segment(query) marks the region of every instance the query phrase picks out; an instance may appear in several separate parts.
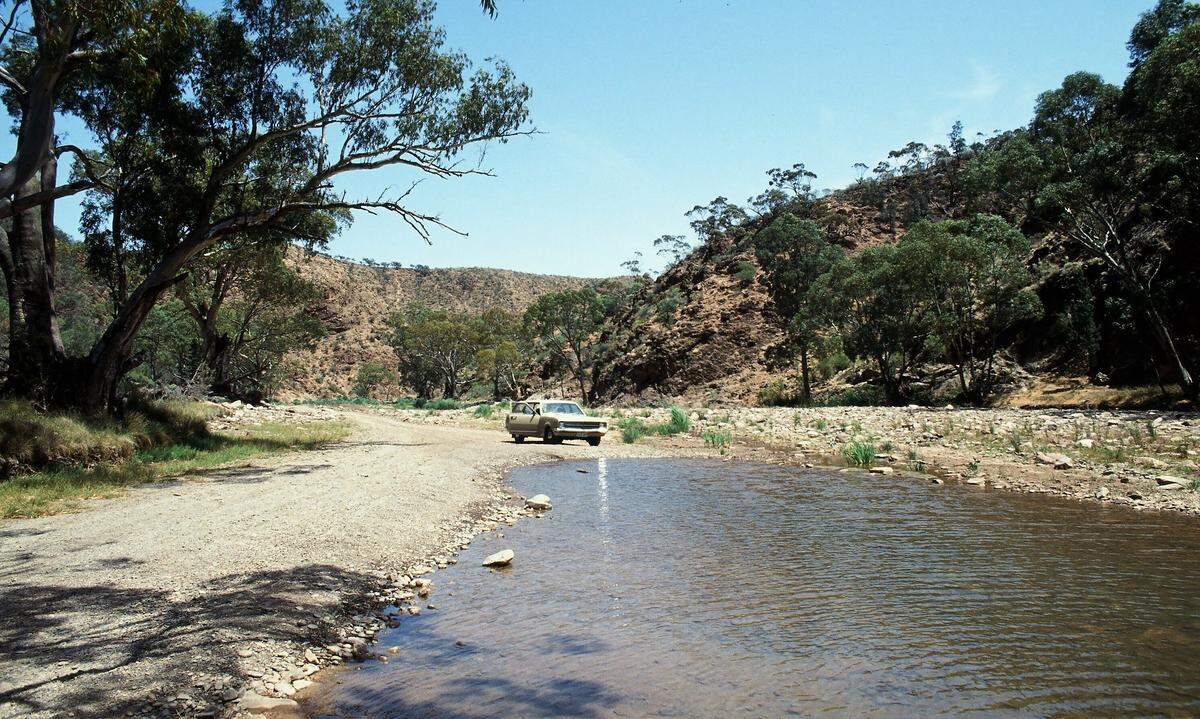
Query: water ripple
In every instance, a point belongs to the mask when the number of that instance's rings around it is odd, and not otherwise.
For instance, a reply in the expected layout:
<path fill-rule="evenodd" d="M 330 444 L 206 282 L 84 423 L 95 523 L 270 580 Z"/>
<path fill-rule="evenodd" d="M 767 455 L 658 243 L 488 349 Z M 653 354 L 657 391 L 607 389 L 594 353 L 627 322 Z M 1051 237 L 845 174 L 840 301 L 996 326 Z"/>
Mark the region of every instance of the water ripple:
<path fill-rule="evenodd" d="M 602 460 L 577 473 L 578 463 L 520 470 L 511 477 L 520 492 L 550 494 L 556 507 L 549 515 L 476 540 L 457 566 L 434 575 L 436 610 L 408 620 L 383 638 L 401 651 L 391 664 L 364 664 L 344 674 L 328 698 L 328 716 L 413 717 L 847 717 L 1071 717 L 1200 716 L 1200 530 L 1186 520 L 1014 495 L 856 474 L 713 462 Z M 491 572 L 479 568 L 480 557 L 504 547 L 516 548 L 517 560 L 511 571 Z"/>

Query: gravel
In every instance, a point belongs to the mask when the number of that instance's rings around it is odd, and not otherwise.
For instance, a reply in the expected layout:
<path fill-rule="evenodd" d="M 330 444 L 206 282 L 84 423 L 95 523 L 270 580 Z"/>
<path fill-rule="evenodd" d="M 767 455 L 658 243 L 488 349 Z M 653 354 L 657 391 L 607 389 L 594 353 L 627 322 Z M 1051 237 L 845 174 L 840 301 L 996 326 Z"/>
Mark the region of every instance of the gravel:
<path fill-rule="evenodd" d="M 465 542 L 461 527 L 471 517 L 487 519 L 498 502 L 514 501 L 498 482 L 502 471 L 516 465 L 563 458 L 662 454 L 662 449 L 616 444 L 515 445 L 500 431 L 429 426 L 366 413 L 347 412 L 358 428 L 349 442 L 324 450 L 288 455 L 204 476 L 146 486 L 113 500 L 94 500 L 81 513 L 0 523 L 0 717 L 119 716 L 227 716 L 236 713 L 239 698 L 270 694 L 273 684 L 306 687 L 303 667 L 319 654 L 322 665 L 343 660 L 325 648 L 346 649 L 347 626 L 368 637 L 384 626 L 377 618 L 347 615 L 378 608 L 418 564 L 446 565 L 447 549 Z"/>

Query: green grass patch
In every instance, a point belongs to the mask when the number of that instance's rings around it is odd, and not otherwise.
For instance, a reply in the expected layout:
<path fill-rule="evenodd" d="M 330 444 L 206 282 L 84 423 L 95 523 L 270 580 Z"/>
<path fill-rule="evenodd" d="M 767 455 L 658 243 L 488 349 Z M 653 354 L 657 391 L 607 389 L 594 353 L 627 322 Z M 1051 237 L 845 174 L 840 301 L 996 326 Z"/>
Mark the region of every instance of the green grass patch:
<path fill-rule="evenodd" d="M 634 417 L 629 417 L 621 420 L 618 425 L 621 431 L 621 436 L 624 443 L 631 444 L 636 442 L 648 433 L 648 427 L 641 419 Z"/>
<path fill-rule="evenodd" d="M 843 447 L 842 454 L 848 465 L 869 468 L 873 465 L 876 452 L 874 445 L 870 443 L 856 441 L 848 444 Z"/>
<path fill-rule="evenodd" d="M 318 448 L 346 437 L 350 426 L 340 422 L 316 422 L 300 424 L 266 423 L 249 427 L 236 434 L 198 432 L 184 439 L 145 447 L 112 461 L 103 461 L 92 466 L 57 467 L 0 481 L 0 518 L 35 517 L 71 510 L 82 499 L 117 496 L 127 487 L 166 478 L 188 475 L 278 452 Z"/>
<path fill-rule="evenodd" d="M 728 430 L 706 430 L 701 433 L 701 437 L 707 445 L 720 451 L 723 455 L 732 443 L 732 433 Z"/>

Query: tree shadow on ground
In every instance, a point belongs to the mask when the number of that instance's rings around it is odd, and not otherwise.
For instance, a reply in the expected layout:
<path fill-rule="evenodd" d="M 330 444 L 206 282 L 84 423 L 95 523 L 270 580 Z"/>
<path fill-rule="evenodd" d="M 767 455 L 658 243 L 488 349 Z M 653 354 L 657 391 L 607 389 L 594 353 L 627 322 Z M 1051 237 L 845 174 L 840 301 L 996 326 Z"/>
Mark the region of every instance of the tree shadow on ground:
<path fill-rule="evenodd" d="M 351 612 L 354 607 L 337 607 L 328 589 L 337 588 L 350 596 L 363 596 L 380 585 L 377 577 L 324 565 L 307 565 L 287 570 L 231 575 L 212 581 L 202 595 L 183 598 L 163 589 L 41 584 L 29 580 L 7 581 L 0 590 L 0 666 L 6 667 L 0 680 L 0 716 L 22 716 L 39 712 L 55 717 L 74 711 L 77 716 L 118 716 L 143 704 L 162 690 L 198 696 L 193 686 L 195 676 L 238 675 L 237 649 L 252 640 L 286 640 L 321 643 L 331 642 L 333 628 L 316 620 L 331 608 Z"/>

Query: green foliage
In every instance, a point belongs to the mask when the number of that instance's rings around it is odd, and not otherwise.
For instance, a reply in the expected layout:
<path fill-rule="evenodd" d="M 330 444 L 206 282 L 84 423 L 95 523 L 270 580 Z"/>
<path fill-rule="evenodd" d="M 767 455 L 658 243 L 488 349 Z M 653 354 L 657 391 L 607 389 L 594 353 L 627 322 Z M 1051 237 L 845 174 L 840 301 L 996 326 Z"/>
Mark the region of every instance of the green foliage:
<path fill-rule="evenodd" d="M 374 398 L 378 395 L 382 395 L 385 400 L 391 399 L 398 387 L 398 378 L 395 372 L 380 363 L 366 362 L 359 365 L 353 383 L 353 391 L 357 397 Z"/>
<path fill-rule="evenodd" d="M 491 419 L 495 409 L 493 405 L 489 404 L 484 404 L 476 407 L 473 412 L 474 417 L 482 419 Z"/>
<path fill-rule="evenodd" d="M 596 291 L 590 288 L 546 294 L 540 297 L 524 312 L 524 324 L 529 335 L 541 350 L 544 356 L 565 367 L 577 382 L 582 399 L 586 402 L 591 399 L 592 388 L 589 378 L 596 356 L 596 347 L 593 335 L 598 331 L 605 315 L 604 303 Z"/>
<path fill-rule="evenodd" d="M 706 430 L 701 433 L 701 437 L 708 446 L 718 450 L 723 454 L 727 451 L 732 441 L 732 433 L 728 430 Z"/>
<path fill-rule="evenodd" d="M 628 444 L 635 443 L 649 432 L 645 423 L 641 419 L 634 417 L 629 417 L 621 420 L 618 425 L 621 431 L 622 441 Z"/>
<path fill-rule="evenodd" d="M 1032 279 L 1026 264 L 1031 245 L 1024 235 L 1001 218 L 993 215 L 976 215 L 968 220 L 916 224 L 899 244 L 901 254 L 913 254 L 918 259 L 904 263 L 911 267 L 923 266 L 925 270 L 919 281 L 928 283 L 930 338 L 935 353 L 955 366 L 962 394 L 970 402 L 981 404 L 989 400 L 999 383 L 994 361 L 1001 346 L 1016 328 L 1041 316 L 1042 308 L 1037 295 L 1028 287 Z"/>
<path fill-rule="evenodd" d="M 807 404 L 804 400 L 802 392 L 795 387 L 793 382 L 787 379 L 777 379 L 770 382 L 759 390 L 757 394 L 757 401 L 761 406 L 782 407 L 790 407 L 803 406 Z"/>
<path fill-rule="evenodd" d="M 742 260 L 738 262 L 735 268 L 734 277 L 737 281 L 743 285 L 748 285 L 754 280 L 758 273 L 758 268 L 754 263 Z"/>
<path fill-rule="evenodd" d="M 667 291 L 663 293 L 654 305 L 654 314 L 657 321 L 661 324 L 668 324 L 674 320 L 677 312 L 685 303 L 685 297 L 681 289 L 677 286 L 671 286 Z"/>
<path fill-rule="evenodd" d="M 883 388 L 871 385 L 859 385 L 819 398 L 818 405 L 825 406 L 876 406 L 888 403 L 888 398 Z"/>
<path fill-rule="evenodd" d="M 865 442 L 854 441 L 848 444 L 843 447 L 842 452 L 843 457 L 848 465 L 868 468 L 873 465 L 876 452 L 873 444 Z"/>
<path fill-rule="evenodd" d="M 691 427 L 691 421 L 686 411 L 679 407 L 673 406 L 669 409 L 670 415 L 670 419 L 666 425 L 666 430 L 661 434 L 677 434 L 687 432 Z"/>
<path fill-rule="evenodd" d="M 320 422 L 297 424 L 262 423 L 248 428 L 236 436 L 204 431 L 202 417 L 208 416 L 208 410 L 195 404 L 174 403 L 149 407 L 149 414 L 136 413 L 127 417 L 124 424 L 112 424 L 100 430 L 94 426 L 87 429 L 93 442 L 108 443 L 114 437 L 135 445 L 134 451 L 98 456 L 93 450 L 84 463 L 82 454 L 76 454 L 74 461 L 54 463 L 41 471 L 9 478 L 0 483 L 0 519 L 41 516 L 72 508 L 78 501 L 89 498 L 115 496 L 128 486 L 239 463 L 261 456 L 286 451 L 318 449 L 344 438 L 351 428 L 340 422 Z M 46 415 L 38 421 L 49 427 L 78 422 L 77 417 Z M 7 417 L 9 407 L 0 409 Z"/>
<path fill-rule="evenodd" d="M 801 382 L 799 403 L 811 403 L 811 375 L 808 355 L 819 341 L 821 332 L 830 322 L 827 312 L 829 305 L 816 288 L 817 279 L 843 258 L 842 250 L 828 242 L 821 227 L 812 220 L 800 218 L 785 212 L 755 236 L 754 249 L 760 266 L 764 268 L 765 281 L 772 295 L 777 313 L 786 321 L 790 341 L 801 356 Z"/>
<path fill-rule="evenodd" d="M 423 408 L 431 411 L 452 410 L 461 408 L 461 403 L 453 399 L 442 398 L 442 399 L 431 400 L 427 401 L 423 404 Z"/>

